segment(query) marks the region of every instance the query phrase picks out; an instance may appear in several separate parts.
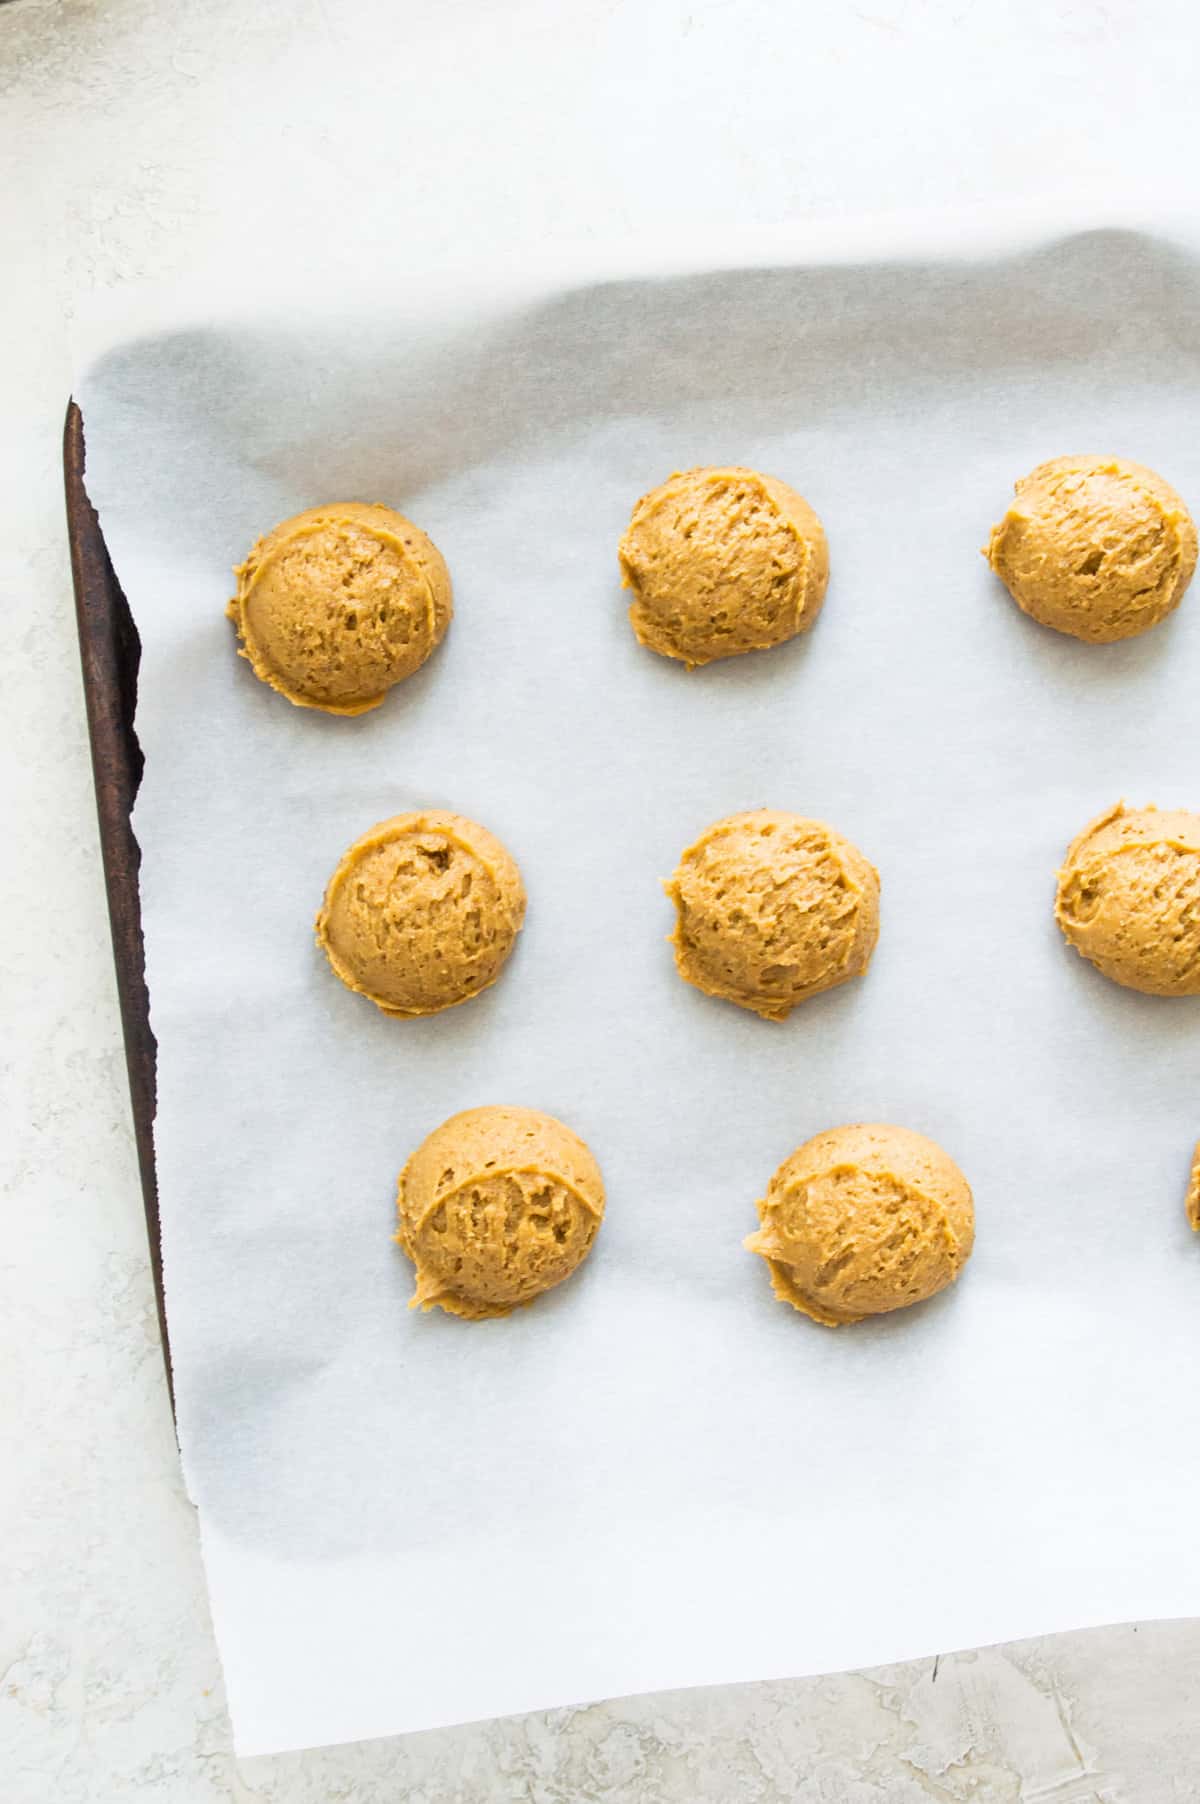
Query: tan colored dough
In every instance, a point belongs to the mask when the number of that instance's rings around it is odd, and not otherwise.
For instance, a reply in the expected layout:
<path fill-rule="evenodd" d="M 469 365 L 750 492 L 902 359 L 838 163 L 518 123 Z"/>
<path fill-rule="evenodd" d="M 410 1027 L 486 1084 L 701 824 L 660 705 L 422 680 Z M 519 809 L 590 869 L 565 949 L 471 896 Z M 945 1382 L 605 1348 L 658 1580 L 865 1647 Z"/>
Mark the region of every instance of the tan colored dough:
<path fill-rule="evenodd" d="M 1185 1201 L 1185 1208 L 1188 1221 L 1193 1230 L 1200 1233 L 1200 1143 L 1196 1145 L 1188 1189 Z"/>
<path fill-rule="evenodd" d="M 547 1115 L 525 1108 L 488 1106 L 456 1114 L 431 1133 L 406 1163 L 398 1184 L 399 1243 L 416 1267 L 416 1290 L 409 1307 L 436 1308 L 472 1320 L 506 1315 L 570 1276 L 591 1250 L 604 1211 L 605 1197 L 601 1174 L 587 1145 L 564 1124 Z"/>
<path fill-rule="evenodd" d="M 398 1016 L 423 1016 L 468 1000 L 495 983 L 524 920 L 525 893 L 519 869 L 505 847 L 479 824 L 451 813 L 430 811 L 397 816 L 373 827 L 348 849 L 330 880 L 316 923 L 316 935 L 338 977 L 350 988 L 366 996 L 385 1013 Z"/>
<path fill-rule="evenodd" d="M 1193 575 L 1197 558 L 1197 531 L 1183 500 L 1160 475 L 1141 465 L 1117 458 L 1061 457 L 1042 464 L 1015 485 L 1015 500 L 992 534 L 984 555 L 1024 611 L 1051 628 L 1094 644 L 1130 638 L 1157 624 L 1177 606 Z"/>
<path fill-rule="evenodd" d="M 451 582 L 445 563 L 432 541 L 410 521 L 383 505 L 344 503 L 313 508 L 281 523 L 257 542 L 237 571 L 238 591 L 226 610 L 239 634 L 240 654 L 248 659 L 257 676 L 297 705 L 340 715 L 357 715 L 379 706 L 389 689 L 418 670 L 443 638 L 452 614 Z"/>
<path fill-rule="evenodd" d="M 664 886 L 678 913 L 672 941 L 679 974 L 695 987 L 773 1020 L 783 1020 L 797 1003 L 867 971 L 879 933 L 879 880 L 877 871 L 849 840 L 824 823 L 764 808 L 718 820 L 684 851 L 672 879 Z"/>
<path fill-rule="evenodd" d="M 743 1243 L 767 1261 L 775 1295 L 823 1326 L 850 1324 L 927 1299 L 956 1280 L 975 1243 L 972 1193 L 960 1169 L 936 1143 L 904 1127 L 858 1124 L 824 1131 L 801 1146 L 779 1167 L 758 1207 L 760 1229 Z"/>
<path fill-rule="evenodd" d="M 1200 815 L 1184 810 L 1128 809 L 1121 802 L 1089 824 L 1071 844 L 1057 879 L 1056 918 L 1069 943 L 1113 982 L 1144 993 L 1162 996 L 1200 995 Z"/>
<path fill-rule="evenodd" d="M 775 646 L 810 628 L 820 611 L 828 582 L 828 547 L 820 520 L 805 499 L 779 480 L 739 466 L 678 472 L 638 501 L 619 549 L 623 585 L 634 592 L 629 614 L 637 639 L 649 648 L 694 668 L 718 659 Z"/>

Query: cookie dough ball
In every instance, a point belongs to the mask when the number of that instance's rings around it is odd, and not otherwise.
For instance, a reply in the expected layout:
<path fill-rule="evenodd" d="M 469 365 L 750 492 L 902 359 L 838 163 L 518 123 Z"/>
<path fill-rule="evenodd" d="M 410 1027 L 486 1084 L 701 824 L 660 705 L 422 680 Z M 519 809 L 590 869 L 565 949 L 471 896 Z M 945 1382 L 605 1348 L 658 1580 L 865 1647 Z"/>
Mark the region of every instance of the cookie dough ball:
<path fill-rule="evenodd" d="M 1091 823 L 1071 844 L 1058 877 L 1056 917 L 1067 940 L 1108 978 L 1128 988 L 1159 996 L 1200 995 L 1200 815 L 1183 810 L 1129 809 L 1120 803 Z"/>
<path fill-rule="evenodd" d="M 335 973 L 349 988 L 370 998 L 385 1014 L 410 1017 L 430 1014 L 468 1000 L 495 983 L 524 920 L 525 892 L 518 867 L 504 846 L 480 825 L 448 812 L 402 814 L 373 827 L 347 851 L 331 878 L 316 923 L 316 935 Z"/>
<path fill-rule="evenodd" d="M 975 1236 L 972 1193 L 960 1169 L 936 1143 L 906 1128 L 879 1124 L 845 1126 L 820 1133 L 800 1147 L 776 1171 L 758 1208 L 761 1227 L 743 1243 L 767 1261 L 775 1295 L 824 1326 L 850 1324 L 925 1300 L 955 1281 L 971 1252 Z"/>
<path fill-rule="evenodd" d="M 1105 643 L 1135 636 L 1155 625 L 1175 608 L 1191 580 L 1197 557 L 1197 530 L 1181 498 L 1158 474 L 1138 464 L 1114 458 L 1062 457 L 1043 464 L 1015 485 L 1016 500 L 993 531 L 985 555 L 1022 609 L 1043 624 L 1090 643 Z"/>
<path fill-rule="evenodd" d="M 379 706 L 389 689 L 419 669 L 443 638 L 452 614 L 452 591 L 447 567 L 433 542 L 408 520 L 383 505 L 344 503 L 311 509 L 283 522 L 255 544 L 244 564 L 237 568 L 238 592 L 226 610 L 240 635 L 240 654 L 248 659 L 256 675 L 297 705 L 340 715 L 357 715 Z"/>
<path fill-rule="evenodd" d="M 1200 1233 L 1200 1143 L 1196 1145 L 1188 1189 L 1185 1201 L 1187 1219 L 1193 1231 Z"/>
<path fill-rule="evenodd" d="M 605 1198 L 601 1174 L 587 1145 L 562 1122 L 526 1108 L 489 1106 L 458 1113 L 435 1130 L 412 1155 L 400 1177 L 398 1189 L 399 1243 L 416 1267 L 416 1290 L 409 1307 L 438 1308 L 470 1320 L 505 1315 L 570 1276 L 589 1253 L 604 1212 Z"/>
<path fill-rule="evenodd" d="M 828 548 L 821 522 L 806 500 L 782 482 L 746 468 L 700 468 L 675 475 L 638 501 L 618 552 L 624 585 L 634 592 L 629 614 L 637 639 L 649 648 L 692 667 L 782 643 L 810 627 L 820 611 L 828 581 Z"/>
<path fill-rule="evenodd" d="M 821 822 L 774 810 L 757 810 L 724 818 L 708 828 L 683 854 L 672 879 L 664 886 L 678 911 L 673 942 L 677 970 L 688 983 L 772 1020 L 783 1020 L 797 1003 L 867 971 L 879 933 L 879 878 L 876 870 L 849 840 Z"/>

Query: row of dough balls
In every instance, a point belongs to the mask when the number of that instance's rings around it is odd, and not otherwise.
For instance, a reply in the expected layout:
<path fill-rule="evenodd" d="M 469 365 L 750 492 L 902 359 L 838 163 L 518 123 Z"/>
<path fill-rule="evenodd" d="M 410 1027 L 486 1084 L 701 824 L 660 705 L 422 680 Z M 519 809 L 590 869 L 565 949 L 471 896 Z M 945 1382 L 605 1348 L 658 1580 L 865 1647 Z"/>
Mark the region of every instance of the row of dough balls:
<path fill-rule="evenodd" d="M 677 909 L 673 943 L 677 970 L 690 985 L 772 1020 L 783 1020 L 798 1003 L 866 972 L 879 934 L 879 873 L 852 843 L 825 823 L 778 811 L 758 810 L 718 820 L 685 850 L 666 889 Z M 518 865 L 503 844 L 478 823 L 443 811 L 403 814 L 375 826 L 349 848 L 330 879 L 316 922 L 316 936 L 340 980 L 393 1017 L 425 1016 L 468 1000 L 496 982 L 523 925 L 526 895 Z M 1200 994 L 1200 814 L 1116 805 L 1087 826 L 1072 843 L 1058 875 L 1056 917 L 1067 940 L 1110 980 L 1139 992 L 1166 997 Z"/>
<path fill-rule="evenodd" d="M 757 1207 L 760 1227 L 742 1243 L 766 1262 L 775 1296 L 823 1326 L 848 1325 L 926 1300 L 954 1282 L 972 1252 L 975 1232 L 973 1195 L 961 1170 L 939 1145 L 911 1129 L 885 1124 L 854 1124 L 823 1131 L 796 1149 L 777 1169 Z M 605 1193 L 599 1166 L 583 1139 L 555 1118 L 526 1108 L 489 1106 L 458 1113 L 438 1127 L 411 1156 L 398 1179 L 398 1243 L 416 1267 L 412 1308 L 433 1309 L 471 1320 L 505 1316 L 569 1277 L 589 1254 L 604 1215 Z M 1187 1220 L 1200 1233 L 1200 1149 L 1197 1145 L 1186 1201 Z"/>
<path fill-rule="evenodd" d="M 237 592 L 227 609 L 255 675 L 298 705 L 345 716 L 367 712 L 424 663 L 444 636 L 452 615 L 452 583 L 443 557 L 424 531 L 386 506 L 348 503 L 314 508 L 283 522 L 257 542 L 237 572 Z M 726 467 L 679 472 L 638 501 L 618 552 L 623 584 L 633 592 L 630 619 L 640 643 L 689 667 L 779 645 L 811 627 L 822 607 L 829 575 L 828 545 L 821 521 L 805 499 L 781 481 L 746 468 Z M 1044 464 L 1016 484 L 1015 501 L 992 533 L 985 555 L 1022 609 L 1048 626 L 1094 644 L 1129 638 L 1155 625 L 1176 607 L 1192 577 L 1197 557 L 1197 530 L 1181 498 L 1161 476 L 1138 464 L 1114 458 L 1061 457 Z"/>
<path fill-rule="evenodd" d="M 410 1157 L 398 1181 L 398 1242 L 416 1268 L 412 1306 L 475 1320 L 506 1315 L 572 1275 L 593 1247 L 606 1200 L 600 1170 L 588 1146 L 564 1123 L 528 1108 L 489 1106 L 458 1113 L 438 1127 Z M 936 1143 L 905 1127 L 856 1124 L 822 1132 L 803 1144 L 777 1169 L 757 1207 L 761 1226 L 743 1244 L 766 1261 L 776 1296 L 823 1326 L 848 1324 L 926 1300 L 955 1280 L 973 1249 L 973 1195 L 960 1169 Z"/>

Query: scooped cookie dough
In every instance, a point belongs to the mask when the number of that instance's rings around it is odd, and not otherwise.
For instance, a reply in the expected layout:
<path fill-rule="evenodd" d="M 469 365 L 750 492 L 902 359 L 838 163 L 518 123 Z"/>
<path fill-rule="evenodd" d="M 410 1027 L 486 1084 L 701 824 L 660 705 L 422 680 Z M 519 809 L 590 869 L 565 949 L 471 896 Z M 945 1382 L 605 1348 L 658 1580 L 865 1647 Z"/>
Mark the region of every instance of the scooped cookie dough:
<path fill-rule="evenodd" d="M 984 555 L 1022 609 L 1043 624 L 1087 642 L 1104 643 L 1136 636 L 1159 622 L 1177 606 L 1193 575 L 1197 558 L 1197 530 L 1183 501 L 1164 479 L 1145 466 L 1115 458 L 1061 457 L 1042 464 L 1015 485 L 1016 500 L 992 534 Z"/>
<path fill-rule="evenodd" d="M 1193 1230 L 1200 1233 L 1200 1143 L 1197 1143 L 1195 1151 L 1185 1203 L 1187 1219 Z"/>
<path fill-rule="evenodd" d="M 925 1300 L 955 1281 L 973 1248 L 974 1213 L 972 1193 L 960 1169 L 936 1143 L 906 1128 L 878 1124 L 844 1126 L 820 1133 L 800 1147 L 778 1168 L 758 1209 L 761 1228 L 743 1243 L 767 1261 L 775 1296 L 824 1326 L 849 1324 Z"/>
<path fill-rule="evenodd" d="M 1120 802 L 1088 825 L 1070 846 L 1058 878 L 1056 918 L 1068 942 L 1108 978 L 1128 988 L 1159 996 L 1200 995 L 1200 815 L 1184 810 L 1128 809 Z"/>
<path fill-rule="evenodd" d="M 237 627 L 241 652 L 257 676 L 297 705 L 340 715 L 357 715 L 379 706 L 388 690 L 417 670 L 443 638 L 452 614 L 451 582 L 445 563 L 431 540 L 407 519 L 383 505 L 340 503 L 311 509 L 281 523 L 255 544 L 244 564 L 237 568 L 238 590 L 226 611 Z"/>
<path fill-rule="evenodd" d="M 672 879 L 663 886 L 677 909 L 673 942 L 677 969 L 687 983 L 772 1020 L 783 1020 L 797 1003 L 866 972 L 879 935 L 879 876 L 855 845 L 824 823 L 765 808 L 728 817 L 712 825 L 683 854 Z"/>
<path fill-rule="evenodd" d="M 778 645 L 809 628 L 821 610 L 829 577 L 828 547 L 821 522 L 804 498 L 779 480 L 741 467 L 720 467 L 679 472 L 638 501 L 618 552 L 624 586 L 634 592 L 629 614 L 637 639 L 649 648 L 691 666 Z"/>
<path fill-rule="evenodd" d="M 316 923 L 316 935 L 335 973 L 349 988 L 366 996 L 386 1014 L 410 1017 L 430 1014 L 468 1000 L 495 983 L 522 925 L 526 898 L 519 869 L 507 849 L 482 826 L 454 814 L 435 811 L 400 815 L 375 826 L 348 849 L 331 878 Z"/>
<path fill-rule="evenodd" d="M 590 1251 L 604 1212 L 605 1196 L 600 1171 L 587 1145 L 559 1120 L 526 1108 L 488 1106 L 455 1115 L 430 1134 L 405 1165 L 398 1184 L 399 1243 L 416 1267 L 416 1290 L 409 1307 L 436 1308 L 472 1320 L 505 1315 L 571 1276 Z"/>

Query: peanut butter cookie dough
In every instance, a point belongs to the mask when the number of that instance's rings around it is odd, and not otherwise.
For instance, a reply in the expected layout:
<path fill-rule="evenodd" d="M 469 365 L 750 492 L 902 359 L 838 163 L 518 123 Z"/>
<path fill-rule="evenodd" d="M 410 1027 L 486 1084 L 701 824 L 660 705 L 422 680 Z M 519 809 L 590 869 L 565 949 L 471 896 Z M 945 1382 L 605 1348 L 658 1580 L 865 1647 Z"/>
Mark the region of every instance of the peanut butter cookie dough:
<path fill-rule="evenodd" d="M 820 520 L 804 498 L 779 480 L 739 466 L 677 472 L 638 502 L 618 552 L 624 586 L 634 592 L 629 617 L 641 644 L 691 667 L 777 645 L 810 628 L 820 611 L 828 584 L 828 547 Z"/>
<path fill-rule="evenodd" d="M 1188 1190 L 1185 1201 L 1185 1206 L 1188 1222 L 1195 1232 L 1200 1233 L 1200 1142 L 1195 1149 Z"/>
<path fill-rule="evenodd" d="M 849 1324 L 925 1300 L 956 1280 L 975 1242 L 972 1192 L 959 1168 L 936 1143 L 906 1128 L 876 1124 L 843 1126 L 817 1134 L 780 1165 L 758 1207 L 761 1228 L 743 1244 L 768 1262 L 774 1295 L 826 1327 Z"/>
<path fill-rule="evenodd" d="M 677 970 L 687 983 L 772 1020 L 783 1020 L 797 1003 L 867 971 L 879 932 L 879 879 L 876 870 L 853 844 L 824 823 L 777 811 L 763 809 L 727 817 L 710 826 L 683 854 L 672 879 L 664 885 L 678 912 L 673 940 Z"/>
<path fill-rule="evenodd" d="M 331 878 L 316 923 L 316 935 L 337 977 L 389 1015 L 412 1017 L 433 1013 L 467 1000 L 494 984 L 522 926 L 526 897 L 519 869 L 507 849 L 482 826 L 454 814 L 433 811 L 400 815 L 375 826 L 350 847 Z"/>
<path fill-rule="evenodd" d="M 452 614 L 451 584 L 445 563 L 430 539 L 407 519 L 383 505 L 341 503 L 311 509 L 281 523 L 257 542 L 237 571 L 238 591 L 226 610 L 238 630 L 240 654 L 248 659 L 256 675 L 297 705 L 340 715 L 357 715 L 379 706 L 389 689 L 419 669 L 443 638 Z"/>
<path fill-rule="evenodd" d="M 1193 575 L 1197 558 L 1197 530 L 1182 499 L 1161 476 L 1139 464 L 1116 458 L 1061 457 L 1042 464 L 1015 485 L 1015 499 L 1004 519 L 993 530 L 984 554 L 1021 608 L 1042 624 L 1090 643 L 1106 643 L 1138 635 L 1159 622 L 1177 606 Z"/>
<path fill-rule="evenodd" d="M 604 1212 L 605 1196 L 600 1172 L 587 1145 L 559 1120 L 526 1108 L 488 1106 L 456 1114 L 431 1133 L 406 1163 L 398 1184 L 399 1243 L 416 1267 L 416 1290 L 409 1307 L 436 1308 L 471 1320 L 505 1315 L 571 1276 L 590 1251 Z"/>
<path fill-rule="evenodd" d="M 1089 824 L 1071 844 L 1058 877 L 1056 920 L 1070 944 L 1113 982 L 1158 997 L 1200 994 L 1200 815 L 1184 810 L 1128 809 L 1120 802 Z"/>

